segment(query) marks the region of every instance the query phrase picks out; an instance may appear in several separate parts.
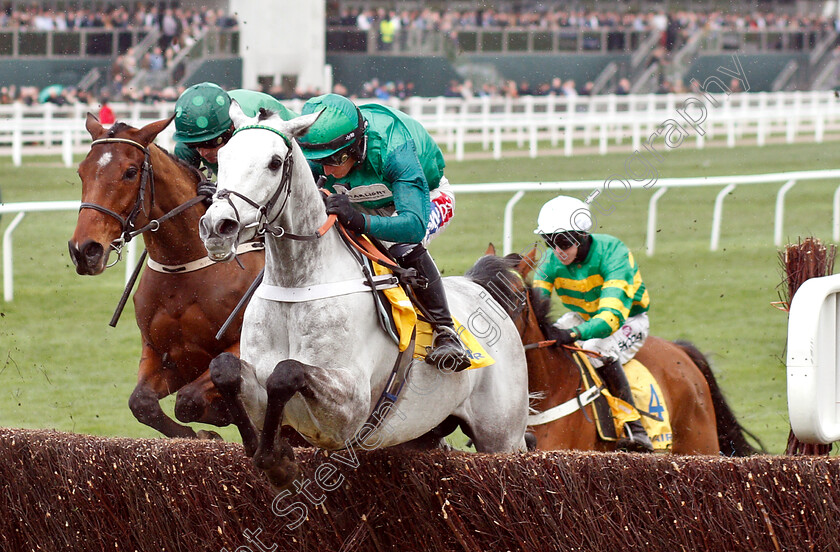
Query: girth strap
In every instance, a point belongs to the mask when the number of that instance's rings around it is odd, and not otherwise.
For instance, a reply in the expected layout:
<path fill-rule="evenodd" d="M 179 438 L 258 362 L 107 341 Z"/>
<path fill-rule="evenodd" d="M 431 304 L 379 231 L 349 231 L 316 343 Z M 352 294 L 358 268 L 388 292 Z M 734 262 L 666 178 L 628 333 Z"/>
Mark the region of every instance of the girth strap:
<path fill-rule="evenodd" d="M 351 294 L 392 288 L 398 285 L 397 278 L 389 274 L 378 276 L 372 276 L 374 287 L 372 288 L 367 279 L 357 279 L 325 284 L 317 284 L 305 287 L 291 288 L 262 284 L 257 289 L 255 295 L 260 298 L 272 301 L 289 303 L 304 302 Z"/>

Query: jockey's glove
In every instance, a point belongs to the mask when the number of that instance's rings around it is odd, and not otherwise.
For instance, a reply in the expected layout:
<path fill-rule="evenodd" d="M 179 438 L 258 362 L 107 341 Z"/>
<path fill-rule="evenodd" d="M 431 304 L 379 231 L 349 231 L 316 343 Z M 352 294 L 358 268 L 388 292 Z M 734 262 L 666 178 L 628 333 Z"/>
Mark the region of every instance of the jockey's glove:
<path fill-rule="evenodd" d="M 573 329 L 561 329 L 554 326 L 549 326 L 546 336 L 547 340 L 553 340 L 556 342 L 556 346 L 567 345 L 574 343 L 580 337 Z"/>
<path fill-rule="evenodd" d="M 325 199 L 326 211 L 327 214 L 336 214 L 339 222 L 346 228 L 358 233 L 362 233 L 365 229 L 365 216 L 354 208 L 346 194 L 331 194 Z"/>

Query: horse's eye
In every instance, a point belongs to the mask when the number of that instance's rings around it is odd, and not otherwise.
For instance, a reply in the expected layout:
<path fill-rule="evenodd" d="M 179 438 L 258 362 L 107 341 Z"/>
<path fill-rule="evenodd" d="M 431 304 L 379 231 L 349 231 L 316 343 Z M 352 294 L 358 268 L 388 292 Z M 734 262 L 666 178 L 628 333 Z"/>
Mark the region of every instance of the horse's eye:
<path fill-rule="evenodd" d="M 137 167 L 131 166 L 125 171 L 124 176 L 123 175 L 124 180 L 132 180 L 136 178 L 138 173 L 138 171 Z"/>
<path fill-rule="evenodd" d="M 281 168 L 282 164 L 282 160 L 280 156 L 274 155 L 271 159 L 268 165 L 268 169 L 273 172 L 277 171 Z"/>

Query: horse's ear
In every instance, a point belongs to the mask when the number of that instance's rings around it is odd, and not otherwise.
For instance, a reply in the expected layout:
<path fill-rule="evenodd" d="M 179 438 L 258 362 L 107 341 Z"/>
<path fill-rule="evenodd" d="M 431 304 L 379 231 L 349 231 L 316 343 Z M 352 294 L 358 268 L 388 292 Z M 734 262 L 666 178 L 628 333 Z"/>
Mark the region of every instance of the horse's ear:
<path fill-rule="evenodd" d="M 305 135 L 318 118 L 322 111 L 296 117 L 284 123 L 284 131 L 293 137 L 299 137 Z"/>
<path fill-rule="evenodd" d="M 236 100 L 231 100 L 229 112 L 230 117 L 235 127 L 239 128 L 248 124 L 250 118 L 246 115 L 239 104 Z"/>
<path fill-rule="evenodd" d="M 174 119 L 175 115 L 174 114 L 168 118 L 154 122 L 147 125 L 141 129 L 138 130 L 136 137 L 139 142 L 147 146 L 153 142 L 160 132 L 162 132 Z"/>
<path fill-rule="evenodd" d="M 87 114 L 85 126 L 90 135 L 92 139 L 96 139 L 104 133 L 104 129 L 95 115 L 89 112 Z"/>
<path fill-rule="evenodd" d="M 496 250 L 494 244 L 490 242 L 484 254 L 487 255 L 495 256 L 496 254 Z"/>
<path fill-rule="evenodd" d="M 521 261 L 517 264 L 516 271 L 525 279 L 533 271 L 536 265 L 538 254 L 538 249 L 535 245 L 527 254 L 523 256 Z"/>

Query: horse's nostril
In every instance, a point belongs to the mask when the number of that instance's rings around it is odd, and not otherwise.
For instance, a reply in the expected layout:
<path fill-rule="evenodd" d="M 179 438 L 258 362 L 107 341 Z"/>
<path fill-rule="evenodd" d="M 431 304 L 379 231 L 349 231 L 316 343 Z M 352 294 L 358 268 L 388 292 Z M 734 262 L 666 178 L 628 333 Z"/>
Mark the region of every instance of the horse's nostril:
<path fill-rule="evenodd" d="M 235 220 L 227 219 L 220 222 L 218 226 L 218 231 L 219 235 L 224 236 L 235 235 L 239 229 L 239 224 Z"/>
<path fill-rule="evenodd" d="M 93 241 L 89 241 L 81 246 L 81 253 L 87 263 L 92 266 L 100 260 L 104 252 L 104 248 L 100 243 Z"/>

